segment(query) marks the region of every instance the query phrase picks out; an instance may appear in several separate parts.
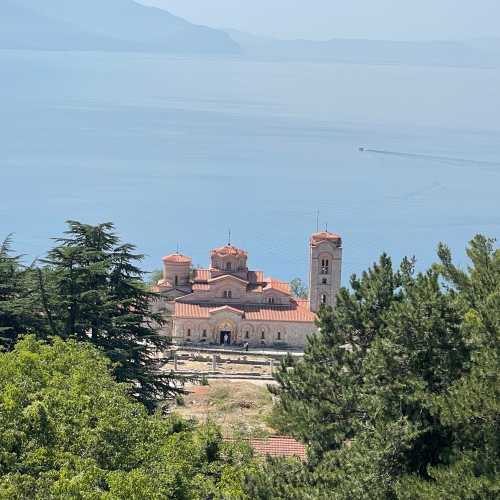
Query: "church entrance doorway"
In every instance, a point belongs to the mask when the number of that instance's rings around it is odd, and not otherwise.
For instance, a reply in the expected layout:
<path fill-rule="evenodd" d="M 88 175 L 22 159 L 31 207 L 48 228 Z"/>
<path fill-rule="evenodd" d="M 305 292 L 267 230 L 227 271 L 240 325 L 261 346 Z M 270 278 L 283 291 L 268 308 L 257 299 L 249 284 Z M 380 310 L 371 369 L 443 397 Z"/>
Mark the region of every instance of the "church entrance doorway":
<path fill-rule="evenodd" d="M 230 345 L 231 343 L 231 331 L 220 331 L 220 345 Z"/>

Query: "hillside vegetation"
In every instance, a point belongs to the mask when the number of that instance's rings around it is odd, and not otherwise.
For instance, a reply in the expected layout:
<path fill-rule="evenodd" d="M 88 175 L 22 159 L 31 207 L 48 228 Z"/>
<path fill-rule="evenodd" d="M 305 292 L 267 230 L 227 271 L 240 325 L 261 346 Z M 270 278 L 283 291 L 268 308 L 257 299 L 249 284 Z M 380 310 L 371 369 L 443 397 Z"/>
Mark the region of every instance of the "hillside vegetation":
<path fill-rule="evenodd" d="M 385 500 L 497 499 L 500 493 L 500 251 L 493 240 L 477 235 L 466 250 L 471 264 L 466 270 L 455 267 L 449 248 L 439 245 L 437 264 L 417 274 L 414 261 L 406 259 L 396 268 L 387 254 L 340 291 L 336 309 L 323 308 L 319 315 L 320 332 L 309 340 L 303 360 L 287 357 L 277 371 L 277 383 L 270 388 L 276 404 L 262 388 L 216 384 L 206 389 L 206 419 L 188 408 L 184 380 L 160 367 L 156 354 L 168 344 L 157 332 L 162 319 L 150 312 L 149 303 L 157 297 L 148 291 L 134 246 L 120 241 L 112 224 L 89 225 L 70 220 L 66 233 L 56 241 L 45 259 L 25 268 L 8 238 L 0 248 L 0 499 L 88 498 L 99 499 L 292 499 Z M 266 432 L 270 412 L 273 431 L 293 436 L 307 445 L 309 459 L 256 459 L 245 444 L 224 441 L 222 431 L 209 416 L 236 430 L 232 435 L 246 437 Z M 185 418 L 170 415 L 175 401 L 185 408 Z"/>

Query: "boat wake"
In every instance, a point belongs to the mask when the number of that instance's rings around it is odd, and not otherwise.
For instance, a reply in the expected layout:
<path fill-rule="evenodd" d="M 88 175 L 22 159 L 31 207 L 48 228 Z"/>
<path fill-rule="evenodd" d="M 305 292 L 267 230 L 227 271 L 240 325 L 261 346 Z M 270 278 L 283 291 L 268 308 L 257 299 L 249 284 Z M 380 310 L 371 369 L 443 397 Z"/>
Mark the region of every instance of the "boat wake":
<path fill-rule="evenodd" d="M 475 165 L 487 167 L 500 167 L 500 162 L 471 159 L 452 157 L 423 154 L 403 152 L 399 152 L 386 150 L 371 149 L 360 147 L 358 151 L 383 155 L 387 155 L 413 159 L 426 159 L 436 161 L 445 162 L 449 164 L 462 165 Z"/>

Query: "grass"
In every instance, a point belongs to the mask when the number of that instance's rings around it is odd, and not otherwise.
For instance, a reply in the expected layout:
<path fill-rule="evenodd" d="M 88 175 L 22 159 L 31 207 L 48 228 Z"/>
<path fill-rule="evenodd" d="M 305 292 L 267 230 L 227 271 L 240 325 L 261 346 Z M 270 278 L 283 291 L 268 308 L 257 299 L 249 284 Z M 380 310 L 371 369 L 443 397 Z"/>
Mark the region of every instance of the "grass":
<path fill-rule="evenodd" d="M 230 436 L 251 437 L 263 437 L 274 433 L 274 429 L 269 424 L 273 406 L 272 398 L 265 384 L 242 381 L 234 382 L 222 380 L 211 380 L 207 386 L 191 386 L 191 393 L 184 397 L 183 404 L 177 406 L 176 412 L 187 418 L 193 418 L 199 421 L 212 420 L 221 426 L 225 435 Z"/>

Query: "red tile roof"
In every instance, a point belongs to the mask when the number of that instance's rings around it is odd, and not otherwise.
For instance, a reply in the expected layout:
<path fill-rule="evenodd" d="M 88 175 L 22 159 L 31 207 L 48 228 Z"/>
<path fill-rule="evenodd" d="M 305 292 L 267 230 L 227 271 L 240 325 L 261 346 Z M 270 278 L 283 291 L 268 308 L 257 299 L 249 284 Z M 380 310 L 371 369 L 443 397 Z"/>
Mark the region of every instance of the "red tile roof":
<path fill-rule="evenodd" d="M 195 283 L 194 285 L 193 283 L 192 290 L 195 291 L 208 291 L 210 290 L 210 286 L 209 284 L 201 283 Z"/>
<path fill-rule="evenodd" d="M 195 269 L 194 272 L 194 280 L 197 281 L 208 281 L 211 277 L 211 273 L 210 269 Z"/>
<path fill-rule="evenodd" d="M 309 310 L 309 305 L 308 301 L 296 301 L 289 306 L 267 305 L 269 304 L 257 305 L 230 305 L 231 308 L 242 313 L 245 319 L 253 321 L 269 321 L 302 322 L 313 323 L 316 319 L 316 315 Z M 174 317 L 181 318 L 210 319 L 210 312 L 217 308 L 209 304 L 199 304 L 183 303 L 176 300 L 175 305 Z"/>
<path fill-rule="evenodd" d="M 245 319 L 252 321 L 273 321 L 296 322 L 308 322 L 313 323 L 316 319 L 316 315 L 309 310 L 309 308 L 297 303 L 296 305 L 290 307 L 276 306 L 247 306 L 244 308 L 245 312 Z"/>
<path fill-rule="evenodd" d="M 224 306 L 213 308 L 208 311 L 210 315 L 218 312 L 227 311 L 233 312 L 242 316 L 244 316 L 244 311 L 227 305 L 224 305 Z"/>
<path fill-rule="evenodd" d="M 228 256 L 238 256 L 247 257 L 247 252 L 241 249 L 235 247 L 231 245 L 226 245 L 226 246 L 218 248 L 212 250 L 211 254 L 213 255 Z"/>
<path fill-rule="evenodd" d="M 272 289 L 285 293 L 289 295 L 291 294 L 289 283 L 279 281 L 271 277 L 270 278 L 266 278 L 266 283 L 267 283 L 264 289 L 264 291 Z"/>
<path fill-rule="evenodd" d="M 189 264 L 193 261 L 190 257 L 179 254 L 173 254 L 171 255 L 166 256 L 162 259 L 164 262 L 177 263 Z"/>
<path fill-rule="evenodd" d="M 340 244 L 342 243 L 342 239 L 341 236 L 335 233 L 328 232 L 326 231 L 322 231 L 324 232 L 319 232 L 315 233 L 311 236 L 311 240 L 310 240 L 313 245 L 321 242 L 322 241 L 335 241 Z"/>
<path fill-rule="evenodd" d="M 297 457 L 303 461 L 306 461 L 307 455 L 305 446 L 301 443 L 290 437 L 280 436 L 272 436 L 266 439 L 248 439 L 247 441 L 256 453 L 262 456 L 281 457 Z M 226 439 L 229 441 L 234 441 L 231 439 Z"/>
<path fill-rule="evenodd" d="M 221 275 L 216 277 L 209 280 L 210 283 L 214 282 L 218 282 L 224 280 L 232 280 L 237 281 L 241 284 L 245 285 L 249 282 L 237 276 L 230 274 L 223 274 Z"/>

